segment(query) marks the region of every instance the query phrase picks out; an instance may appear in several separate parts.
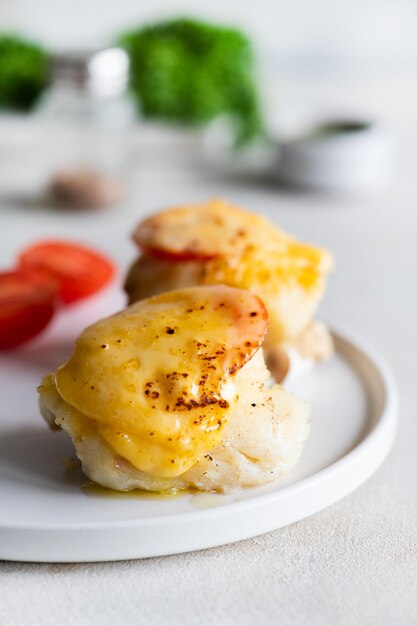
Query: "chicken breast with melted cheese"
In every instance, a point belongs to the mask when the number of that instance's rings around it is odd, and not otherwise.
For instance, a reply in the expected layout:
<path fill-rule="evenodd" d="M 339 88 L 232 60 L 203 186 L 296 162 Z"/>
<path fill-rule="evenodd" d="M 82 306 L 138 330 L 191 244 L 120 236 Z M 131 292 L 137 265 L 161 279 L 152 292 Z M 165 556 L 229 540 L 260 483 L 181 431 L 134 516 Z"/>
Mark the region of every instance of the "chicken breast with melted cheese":
<path fill-rule="evenodd" d="M 331 356 L 333 347 L 331 338 L 326 328 L 314 321 L 316 311 L 325 289 L 326 277 L 332 266 L 332 257 L 327 251 L 302 243 L 278 229 L 261 215 L 249 212 L 220 200 L 213 200 L 204 204 L 179 207 L 157 213 L 140 223 L 134 234 L 134 240 L 142 253 L 130 269 L 125 286 L 131 303 L 165 291 L 196 285 L 222 284 L 249 290 L 261 297 L 269 312 L 269 330 L 264 347 L 266 356 L 278 381 L 283 379 L 287 371 L 286 360 L 293 349 L 306 358 L 318 360 Z"/>
<path fill-rule="evenodd" d="M 173 291 L 138 302 L 120 313 L 100 321 L 86 329 L 77 340 L 73 354 L 68 362 L 46 377 L 39 388 L 41 412 L 50 425 L 64 429 L 71 437 L 85 474 L 92 480 L 106 487 L 122 491 L 138 488 L 153 491 L 161 491 L 193 487 L 203 490 L 227 491 L 269 481 L 281 475 L 297 462 L 309 430 L 309 407 L 305 402 L 286 392 L 279 385 L 269 386 L 270 375 L 264 362 L 261 346 L 267 330 L 267 312 L 261 300 L 255 294 L 223 286 L 206 286 Z"/>

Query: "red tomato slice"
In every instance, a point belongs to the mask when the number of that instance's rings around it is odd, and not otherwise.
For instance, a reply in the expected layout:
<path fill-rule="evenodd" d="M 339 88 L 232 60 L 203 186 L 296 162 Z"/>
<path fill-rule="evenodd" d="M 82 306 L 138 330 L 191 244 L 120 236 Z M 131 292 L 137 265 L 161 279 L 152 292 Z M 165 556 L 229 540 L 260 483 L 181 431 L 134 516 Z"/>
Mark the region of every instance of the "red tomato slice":
<path fill-rule="evenodd" d="M 114 276 L 115 270 L 113 263 L 101 254 L 84 246 L 60 240 L 52 240 L 40 242 L 24 250 L 19 257 L 19 263 L 21 268 L 40 270 L 49 274 L 58 282 L 60 299 L 65 303 L 71 303 L 92 295 L 106 286 Z"/>
<path fill-rule="evenodd" d="M 57 296 L 57 286 L 53 279 L 39 273 L 21 270 L 6 272 L 0 272 L 0 349 L 9 349 L 24 343 L 39 334 L 49 323 L 54 313 Z"/>
<path fill-rule="evenodd" d="M 171 251 L 160 249 L 150 247 L 142 246 L 143 251 L 147 254 L 162 260 L 170 261 L 174 262 L 203 261 L 207 261 L 212 259 L 220 255 L 212 254 L 204 254 L 196 252 L 186 250 L 179 252 L 175 251 Z"/>

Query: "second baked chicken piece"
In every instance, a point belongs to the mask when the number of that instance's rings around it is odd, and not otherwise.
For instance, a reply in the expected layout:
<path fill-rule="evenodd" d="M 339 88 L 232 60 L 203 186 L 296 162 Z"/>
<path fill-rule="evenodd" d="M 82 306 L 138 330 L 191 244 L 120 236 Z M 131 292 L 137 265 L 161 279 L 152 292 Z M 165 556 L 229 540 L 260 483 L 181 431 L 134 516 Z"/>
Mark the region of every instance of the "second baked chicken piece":
<path fill-rule="evenodd" d="M 249 290 L 261 297 L 267 308 L 269 316 L 269 330 L 264 346 L 266 360 L 276 379 L 281 383 L 289 369 L 291 354 L 295 352 L 305 359 L 316 361 L 332 355 L 333 347 L 331 336 L 324 325 L 314 320 L 316 310 L 325 290 L 326 277 L 332 266 L 332 258 L 329 252 L 300 242 L 278 229 L 261 215 L 247 211 L 218 199 L 199 205 L 190 205 L 169 209 L 148 217 L 138 225 L 133 237 L 141 252 L 139 258 L 131 267 L 125 285 L 130 303 L 166 291 L 196 285 L 223 284 Z"/>

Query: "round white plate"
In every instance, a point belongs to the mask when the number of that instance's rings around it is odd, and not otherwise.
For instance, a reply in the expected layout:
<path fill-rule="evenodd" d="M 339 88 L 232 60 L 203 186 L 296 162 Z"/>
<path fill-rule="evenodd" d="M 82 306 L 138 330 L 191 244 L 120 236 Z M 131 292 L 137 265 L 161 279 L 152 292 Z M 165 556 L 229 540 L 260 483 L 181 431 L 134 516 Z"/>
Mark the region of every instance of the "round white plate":
<path fill-rule="evenodd" d="M 146 498 L 139 496 L 110 496 L 81 489 L 85 479 L 77 469 L 67 468 L 74 451 L 65 433 L 51 433 L 38 415 L 35 388 L 42 374 L 56 366 L 69 354 L 73 337 L 85 323 L 98 316 L 90 306 L 71 313 L 70 321 L 62 317 L 54 328 L 41 340 L 26 349 L 3 355 L 0 360 L 3 395 L 0 410 L 0 559 L 51 562 L 78 562 L 129 559 L 171 554 L 221 545 L 264 533 L 295 522 L 325 508 L 348 494 L 369 478 L 387 456 L 395 434 L 397 411 L 396 388 L 387 366 L 375 352 L 349 336 L 335 333 L 337 353 L 333 359 L 318 366 L 291 385 L 292 390 L 311 402 L 313 426 L 299 465 L 282 480 L 227 496 L 212 494 L 186 494 L 169 498 Z"/>

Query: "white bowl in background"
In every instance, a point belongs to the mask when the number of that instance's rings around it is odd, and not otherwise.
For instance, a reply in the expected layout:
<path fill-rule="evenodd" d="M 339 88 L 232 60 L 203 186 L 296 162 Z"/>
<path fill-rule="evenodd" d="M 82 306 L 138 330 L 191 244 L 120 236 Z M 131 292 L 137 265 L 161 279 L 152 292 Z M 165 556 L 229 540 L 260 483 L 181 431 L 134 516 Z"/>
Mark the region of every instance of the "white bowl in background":
<path fill-rule="evenodd" d="M 376 191 L 386 186 L 392 170 L 392 139 L 388 131 L 377 123 L 366 120 L 354 119 L 341 119 L 324 122 L 312 128 L 309 132 L 280 144 L 280 151 L 277 172 L 279 180 L 292 185 L 331 191 Z"/>

